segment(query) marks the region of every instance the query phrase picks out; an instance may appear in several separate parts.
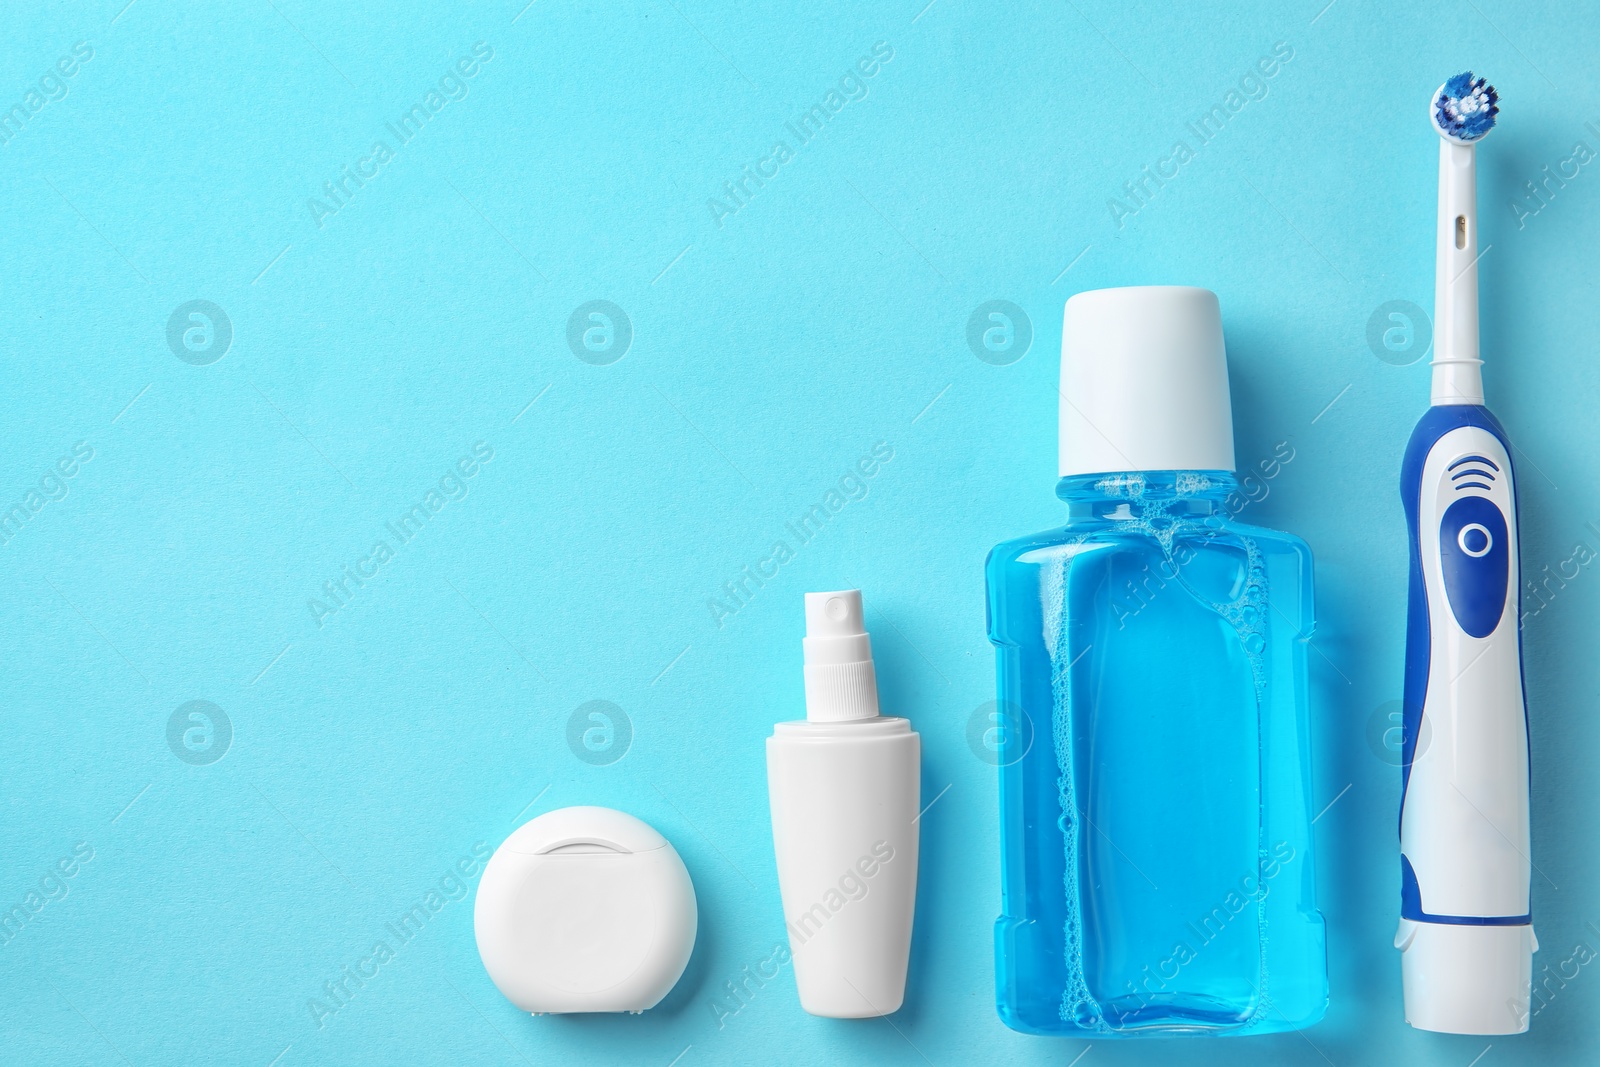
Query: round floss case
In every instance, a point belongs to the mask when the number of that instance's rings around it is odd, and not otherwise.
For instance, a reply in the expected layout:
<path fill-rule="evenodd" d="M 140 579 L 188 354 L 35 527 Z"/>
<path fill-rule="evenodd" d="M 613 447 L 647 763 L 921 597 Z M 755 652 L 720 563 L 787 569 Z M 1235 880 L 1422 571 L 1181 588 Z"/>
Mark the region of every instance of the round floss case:
<path fill-rule="evenodd" d="M 697 903 L 689 874 L 674 847 L 647 823 L 623 812 L 595 805 L 558 809 L 536 817 L 513 832 L 488 862 L 478 888 L 474 917 L 476 940 L 482 962 L 495 985 L 516 1006 L 532 1013 L 641 1012 L 656 1005 L 676 983 L 690 958 L 697 932 Z"/>

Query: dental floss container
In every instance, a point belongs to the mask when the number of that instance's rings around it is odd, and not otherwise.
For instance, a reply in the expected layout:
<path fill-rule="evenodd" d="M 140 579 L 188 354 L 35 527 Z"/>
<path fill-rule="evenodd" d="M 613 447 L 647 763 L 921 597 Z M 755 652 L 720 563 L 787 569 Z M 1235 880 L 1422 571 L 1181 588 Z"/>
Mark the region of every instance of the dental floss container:
<path fill-rule="evenodd" d="M 620 811 L 599 806 L 574 806 L 541 814 L 514 831 L 489 860 L 479 885 L 474 914 L 476 940 L 482 962 L 498 989 L 516 1006 L 534 1014 L 641 1012 L 655 1006 L 675 985 L 688 963 L 697 933 L 696 897 L 687 869 L 671 844 L 646 822 Z"/>

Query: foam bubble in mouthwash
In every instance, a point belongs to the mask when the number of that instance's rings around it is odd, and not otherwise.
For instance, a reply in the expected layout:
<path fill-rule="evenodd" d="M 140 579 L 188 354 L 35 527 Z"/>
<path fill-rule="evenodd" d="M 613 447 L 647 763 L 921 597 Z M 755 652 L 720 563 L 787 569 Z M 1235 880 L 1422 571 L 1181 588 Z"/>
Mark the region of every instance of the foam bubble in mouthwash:
<path fill-rule="evenodd" d="M 989 635 L 997 650 L 998 693 L 1004 715 L 1033 728 L 1009 731 L 1000 749 L 1003 912 L 996 927 L 998 1011 L 1006 1025 L 1028 1033 L 1089 1037 L 1183 1034 L 1257 1034 L 1304 1027 L 1322 1018 L 1327 998 L 1324 926 L 1314 904 L 1306 644 L 1313 630 L 1312 556 L 1299 538 L 1237 522 L 1225 504 L 1235 489 L 1231 409 L 1219 308 L 1213 292 L 1189 287 L 1136 287 L 1080 293 L 1066 303 L 1061 372 L 1060 497 L 1069 507 L 1065 526 L 996 546 L 987 562 Z"/>

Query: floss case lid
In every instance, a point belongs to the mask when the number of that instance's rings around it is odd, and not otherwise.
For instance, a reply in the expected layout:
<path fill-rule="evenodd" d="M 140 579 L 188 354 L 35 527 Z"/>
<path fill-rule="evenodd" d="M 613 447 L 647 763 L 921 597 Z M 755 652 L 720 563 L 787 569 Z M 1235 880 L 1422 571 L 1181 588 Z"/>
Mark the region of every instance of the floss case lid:
<path fill-rule="evenodd" d="M 560 809 L 536 817 L 515 831 L 492 856 L 479 883 L 474 915 L 476 939 L 483 964 L 499 990 L 517 1006 L 532 1013 L 641 1012 L 657 1004 L 675 984 L 686 966 L 698 931 L 694 886 L 678 853 L 658 831 L 631 815 L 605 807 L 584 806 Z"/>

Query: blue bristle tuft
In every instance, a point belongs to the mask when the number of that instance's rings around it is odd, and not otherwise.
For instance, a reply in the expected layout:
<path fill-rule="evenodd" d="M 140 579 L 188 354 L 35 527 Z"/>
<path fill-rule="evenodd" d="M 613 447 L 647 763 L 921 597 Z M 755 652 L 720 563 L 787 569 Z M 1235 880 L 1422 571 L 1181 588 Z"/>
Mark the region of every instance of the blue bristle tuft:
<path fill-rule="evenodd" d="M 1467 71 L 1450 78 L 1439 93 L 1434 103 L 1434 120 L 1440 130 L 1453 139 L 1464 142 L 1473 142 L 1481 138 L 1493 128 L 1498 112 L 1498 93 L 1482 78 L 1475 78 L 1471 71 Z"/>

